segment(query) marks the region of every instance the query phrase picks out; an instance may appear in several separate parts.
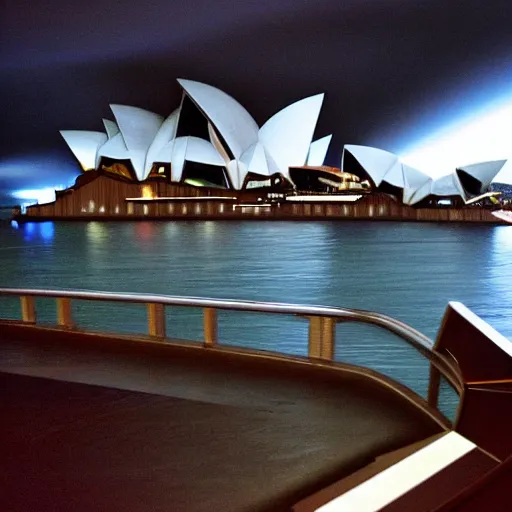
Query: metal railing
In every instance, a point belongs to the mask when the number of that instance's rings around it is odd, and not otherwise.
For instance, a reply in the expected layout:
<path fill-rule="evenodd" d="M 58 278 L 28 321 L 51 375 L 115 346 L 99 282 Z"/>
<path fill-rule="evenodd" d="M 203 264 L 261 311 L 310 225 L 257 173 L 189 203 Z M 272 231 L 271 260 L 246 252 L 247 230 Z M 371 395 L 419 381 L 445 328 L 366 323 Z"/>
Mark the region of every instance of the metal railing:
<path fill-rule="evenodd" d="M 100 301 L 145 304 L 147 309 L 147 332 L 152 338 L 161 339 L 166 338 L 165 308 L 175 306 L 203 309 L 203 319 L 204 345 L 211 348 L 219 344 L 217 310 L 226 310 L 298 316 L 309 320 L 308 341 L 308 356 L 310 360 L 321 363 L 334 362 L 336 324 L 342 322 L 354 322 L 374 325 L 395 334 L 417 350 L 440 372 L 460 395 L 464 388 L 464 383 L 458 370 L 451 361 L 433 350 L 432 340 L 407 324 L 386 315 L 362 310 L 317 306 L 309 306 L 292 304 L 160 295 L 87 291 L 0 288 L 0 296 L 10 296 L 19 297 L 21 305 L 21 321 L 26 324 L 37 324 L 35 297 L 56 298 L 57 326 L 68 329 L 74 329 L 75 325 L 72 315 L 71 300 Z"/>

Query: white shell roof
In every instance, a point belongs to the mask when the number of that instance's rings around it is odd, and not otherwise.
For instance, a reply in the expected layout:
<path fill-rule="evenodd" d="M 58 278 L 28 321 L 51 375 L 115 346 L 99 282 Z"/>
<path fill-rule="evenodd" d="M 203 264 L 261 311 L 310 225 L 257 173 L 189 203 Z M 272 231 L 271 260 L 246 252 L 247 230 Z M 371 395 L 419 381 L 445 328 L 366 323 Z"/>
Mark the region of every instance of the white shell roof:
<path fill-rule="evenodd" d="M 303 166 L 306 162 L 316 125 L 324 98 L 324 94 L 319 94 L 298 101 L 288 106 L 270 118 L 259 130 L 259 139 L 275 161 L 279 169 L 285 176 L 289 176 L 288 167 L 293 166 Z"/>
<path fill-rule="evenodd" d="M 231 181 L 235 189 L 241 189 L 246 176 L 248 172 L 246 164 L 240 160 L 231 160 L 226 167 Z"/>
<path fill-rule="evenodd" d="M 396 187 L 404 188 L 405 185 L 403 173 L 403 165 L 404 165 L 401 161 L 397 160 L 387 172 L 384 176 L 383 181 L 384 181 Z"/>
<path fill-rule="evenodd" d="M 454 173 L 449 174 L 441 176 L 434 179 L 432 183 L 431 192 L 432 195 L 443 196 L 449 196 L 460 195 L 460 191 L 457 185 Z"/>
<path fill-rule="evenodd" d="M 189 136 L 188 139 L 185 159 L 192 162 L 196 162 L 210 165 L 223 166 L 225 165 L 224 161 L 215 148 L 211 143 L 203 139 L 197 137 Z M 180 137 L 175 140 L 179 141 Z"/>
<path fill-rule="evenodd" d="M 170 162 L 172 166 L 171 178 L 176 181 L 180 180 L 185 160 L 226 166 L 234 187 L 240 189 L 248 171 L 267 176 L 279 171 L 287 177 L 289 166 L 310 165 L 322 165 L 332 136 L 311 142 L 323 101 L 324 95 L 320 94 L 293 103 L 270 118 L 260 130 L 256 122 L 243 106 L 221 90 L 206 84 L 189 80 L 179 79 L 178 81 L 186 93 L 207 119 L 210 142 L 194 137 L 175 139 L 181 111 L 181 106 L 164 120 L 162 116 L 137 107 L 113 104 L 111 108 L 116 122 L 103 118 L 106 134 L 101 132 L 67 131 L 62 132 L 66 141 L 85 169 L 97 168 L 102 157 L 125 160 L 130 158 L 138 180 L 143 181 L 148 175 L 154 162 Z M 229 147 L 233 161 L 224 143 Z"/>
<path fill-rule="evenodd" d="M 323 166 L 329 146 L 332 139 L 332 134 L 312 142 L 310 145 L 309 152 L 307 158 L 306 164 L 309 166 Z"/>
<path fill-rule="evenodd" d="M 170 161 L 170 155 L 172 151 L 172 142 L 175 137 L 180 113 L 180 109 L 178 108 L 171 113 L 160 126 L 157 133 L 148 148 L 145 160 L 145 177 L 147 177 L 154 162 L 163 162 Z"/>
<path fill-rule="evenodd" d="M 273 116 L 260 128 L 247 110 L 234 99 L 222 91 L 209 85 L 189 80 L 179 79 L 178 81 L 188 95 L 209 120 L 209 132 L 211 141 L 226 163 L 230 162 L 211 125 L 221 134 L 236 160 L 243 161 L 247 169 L 241 170 L 243 166 L 235 166 L 238 177 L 232 183 L 236 183 L 244 179 L 243 172 L 247 173 L 254 166 L 264 170 L 261 150 L 257 150 L 255 163 L 251 166 L 252 156 L 248 157 L 249 153 L 255 150 L 259 142 L 263 145 L 269 173 L 279 171 L 287 177 L 289 166 L 305 165 L 324 96 L 320 94 L 303 99 L 288 106 Z M 318 147 L 322 148 L 329 141 L 321 139 Z"/>
<path fill-rule="evenodd" d="M 99 149 L 107 140 L 107 136 L 104 132 L 72 130 L 62 130 L 60 133 L 66 142 L 84 170 L 96 169 L 96 155 Z"/>
<path fill-rule="evenodd" d="M 274 173 L 279 172 L 279 168 L 264 146 L 261 142 L 257 142 L 247 149 L 242 156 L 240 160 L 245 166 L 246 173 L 250 172 L 265 176 L 266 175 L 270 175 Z M 237 172 L 241 172 L 240 167 L 239 167 Z M 245 178 L 244 175 L 242 178 L 242 183 Z"/>
<path fill-rule="evenodd" d="M 253 144 L 258 141 L 258 126 L 256 122 L 244 107 L 233 98 L 224 92 L 212 86 L 191 80 L 178 79 L 179 83 L 189 96 L 203 112 L 220 133 L 230 148 L 235 158 L 240 158 L 244 151 Z"/>
<path fill-rule="evenodd" d="M 460 171 L 434 178 L 419 170 L 404 164 L 396 155 L 379 149 L 362 146 L 345 145 L 343 155 L 343 159 L 346 150 L 350 152 L 372 178 L 377 185 L 384 182 L 403 189 L 403 204 L 413 205 L 418 203 L 430 195 L 442 197 L 459 195 L 466 202 L 466 192 L 462 186 Z M 492 180 L 499 172 L 507 161 L 496 161 L 470 165 L 460 168 L 456 171 L 463 170 L 482 183 L 481 192 L 485 192 Z"/>
<path fill-rule="evenodd" d="M 479 181 L 481 184 L 480 193 L 484 193 L 488 188 L 494 178 L 500 171 L 508 160 L 499 160 L 497 161 L 491 161 L 478 163 L 459 167 L 456 172 L 462 185 L 464 185 L 464 177 L 457 171 L 463 171 Z"/>
<path fill-rule="evenodd" d="M 129 153 L 137 178 L 142 181 L 145 177 L 145 168 L 146 154 L 151 144 L 155 138 L 163 122 L 163 117 L 152 112 L 136 107 L 112 104 L 111 108 L 113 112 Z"/>
<path fill-rule="evenodd" d="M 119 128 L 115 122 L 107 119 L 102 119 L 103 123 L 109 140 L 119 133 Z"/>
<path fill-rule="evenodd" d="M 405 204 L 412 205 L 417 203 L 429 195 L 432 182 L 432 178 L 419 170 L 404 164 L 403 165 L 404 186 L 403 193 L 403 201 Z"/>
<path fill-rule="evenodd" d="M 125 160 L 130 158 L 130 154 L 127 148 L 121 133 L 115 135 L 99 148 L 96 159 L 96 167 L 98 166 L 102 157 L 105 157 L 115 159 Z"/>
<path fill-rule="evenodd" d="M 366 146 L 354 145 L 345 145 L 344 148 L 342 158 L 342 169 L 344 169 L 343 165 L 344 161 L 344 154 L 346 150 L 351 153 L 370 176 L 376 186 L 379 186 L 383 180 L 387 172 L 391 170 L 398 161 L 398 156 L 392 153 L 376 148 Z"/>

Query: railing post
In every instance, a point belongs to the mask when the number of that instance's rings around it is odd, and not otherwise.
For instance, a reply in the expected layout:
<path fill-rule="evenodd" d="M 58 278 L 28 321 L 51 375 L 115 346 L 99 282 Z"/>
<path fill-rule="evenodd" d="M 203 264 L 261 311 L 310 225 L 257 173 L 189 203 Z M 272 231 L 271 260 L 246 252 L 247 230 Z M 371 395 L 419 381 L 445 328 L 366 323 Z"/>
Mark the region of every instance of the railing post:
<path fill-rule="evenodd" d="M 74 324 L 72 316 L 71 299 L 67 298 L 56 298 L 57 310 L 57 322 L 59 326 L 64 327 L 70 329 L 74 328 Z"/>
<path fill-rule="evenodd" d="M 163 304 L 153 303 L 147 303 L 148 321 L 148 332 L 150 336 L 154 337 L 163 338 L 166 336 L 165 313 L 165 308 Z"/>
<path fill-rule="evenodd" d="M 22 319 L 23 323 L 29 323 L 36 324 L 36 314 L 34 297 L 30 296 L 21 296 L 20 298 Z"/>
<path fill-rule="evenodd" d="M 321 358 L 322 346 L 322 317 L 313 316 L 309 318 L 309 324 L 308 347 L 308 355 L 310 358 L 317 359 Z"/>
<path fill-rule="evenodd" d="M 321 359 L 331 361 L 334 359 L 335 337 L 335 333 L 336 323 L 334 318 L 330 317 L 322 317 L 322 340 Z"/>
<path fill-rule="evenodd" d="M 310 358 L 331 361 L 334 359 L 335 334 L 335 329 L 336 323 L 334 318 L 329 317 L 311 316 L 309 319 L 309 332 L 308 355 Z"/>
<path fill-rule="evenodd" d="M 218 342 L 218 333 L 217 310 L 214 308 L 203 308 L 204 326 L 204 341 L 206 346 L 215 346 Z"/>

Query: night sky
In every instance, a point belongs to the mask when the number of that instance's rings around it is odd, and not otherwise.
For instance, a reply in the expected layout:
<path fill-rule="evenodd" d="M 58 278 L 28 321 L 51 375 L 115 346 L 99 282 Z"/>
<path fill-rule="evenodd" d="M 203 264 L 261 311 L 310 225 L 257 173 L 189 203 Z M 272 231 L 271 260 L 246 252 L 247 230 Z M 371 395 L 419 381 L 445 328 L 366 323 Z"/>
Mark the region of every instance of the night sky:
<path fill-rule="evenodd" d="M 179 77 L 202 81 L 221 88 L 244 105 L 260 124 L 291 102 L 319 92 L 327 93 L 315 138 L 334 133 L 327 162 L 338 166 L 343 143 L 373 145 L 399 154 L 463 119 L 473 119 L 502 104 L 512 105 L 512 0 L 251 0 L 146 0 L 141 2 L 97 0 L 1 0 L 1 96 L 2 129 L 0 161 L 0 205 L 15 190 L 68 184 L 78 173 L 74 159 L 57 131 L 61 129 L 103 130 L 101 117 L 113 118 L 108 103 L 130 104 L 167 115 L 179 104 L 180 90 L 175 79 Z M 496 135 L 492 128 L 487 131 L 490 143 Z M 469 163 L 461 151 L 461 165 Z M 509 136 L 512 157 L 512 129 Z"/>

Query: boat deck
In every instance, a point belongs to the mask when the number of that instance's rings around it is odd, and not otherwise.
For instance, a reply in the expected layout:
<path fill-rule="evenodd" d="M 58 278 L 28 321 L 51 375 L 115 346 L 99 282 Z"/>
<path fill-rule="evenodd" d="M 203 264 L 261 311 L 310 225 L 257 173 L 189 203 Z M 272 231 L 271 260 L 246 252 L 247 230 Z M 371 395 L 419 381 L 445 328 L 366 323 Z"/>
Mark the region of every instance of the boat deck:
<path fill-rule="evenodd" d="M 440 424 L 396 390 L 381 384 L 369 373 L 258 356 L 160 343 L 143 343 L 55 330 L 19 329 L 3 324 L 0 336 L 0 399 L 3 412 L 0 433 L 3 444 L 3 466 L 10 469 L 0 475 L 5 510 L 144 511 L 174 510 L 201 511 L 262 511 L 289 510 L 297 501 L 369 464 L 379 456 L 433 436 L 443 430 Z"/>

